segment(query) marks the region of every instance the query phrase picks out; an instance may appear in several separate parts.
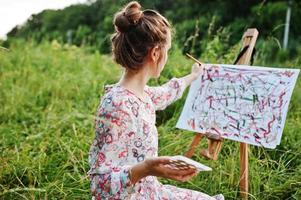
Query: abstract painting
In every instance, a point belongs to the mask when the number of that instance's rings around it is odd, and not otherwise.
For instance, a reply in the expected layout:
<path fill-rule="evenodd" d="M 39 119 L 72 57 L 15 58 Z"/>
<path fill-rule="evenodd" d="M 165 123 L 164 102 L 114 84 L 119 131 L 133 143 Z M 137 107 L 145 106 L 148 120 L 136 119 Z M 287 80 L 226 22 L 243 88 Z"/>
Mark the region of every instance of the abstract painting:
<path fill-rule="evenodd" d="M 176 126 L 178 128 L 205 134 L 206 133 L 219 137 L 268 148 L 275 148 L 280 143 L 290 100 L 299 73 L 299 69 L 290 69 L 259 67 L 238 65 L 212 64 L 206 64 L 204 72 L 199 78 L 192 83 L 182 112 Z"/>

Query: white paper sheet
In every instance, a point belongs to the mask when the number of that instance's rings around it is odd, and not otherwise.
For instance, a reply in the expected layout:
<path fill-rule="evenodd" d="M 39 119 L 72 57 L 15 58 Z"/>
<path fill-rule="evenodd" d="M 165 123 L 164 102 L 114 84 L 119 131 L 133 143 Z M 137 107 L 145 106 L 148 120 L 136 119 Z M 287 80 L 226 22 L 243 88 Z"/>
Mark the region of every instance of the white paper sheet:
<path fill-rule="evenodd" d="M 296 69 L 273 68 L 236 65 L 214 64 L 207 64 L 205 73 L 192 83 L 182 112 L 176 126 L 178 128 L 201 133 L 206 133 L 215 134 L 220 137 L 259 146 L 263 146 L 267 148 L 274 148 L 280 143 L 291 96 L 300 70 Z"/>

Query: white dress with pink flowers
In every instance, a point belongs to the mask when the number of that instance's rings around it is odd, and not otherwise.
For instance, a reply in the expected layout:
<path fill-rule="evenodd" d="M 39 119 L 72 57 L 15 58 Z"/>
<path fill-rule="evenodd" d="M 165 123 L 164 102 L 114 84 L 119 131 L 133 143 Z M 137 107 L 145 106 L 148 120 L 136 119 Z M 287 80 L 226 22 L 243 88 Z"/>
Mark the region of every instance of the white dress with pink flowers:
<path fill-rule="evenodd" d="M 146 86 L 145 91 L 148 95 L 148 99 L 143 101 L 130 91 L 119 85 L 111 85 L 105 87 L 105 93 L 98 108 L 96 118 L 96 135 L 89 153 L 89 163 L 91 168 L 88 173 L 91 183 L 91 188 L 93 199 L 120 199 L 143 200 L 189 200 L 204 199 L 208 200 L 223 199 L 222 194 L 212 197 L 200 192 L 168 185 L 164 185 L 159 182 L 155 176 L 149 176 L 142 179 L 134 185 L 130 183 L 129 174 L 129 168 L 147 158 L 158 156 L 158 135 L 155 123 L 156 118 L 155 111 L 163 109 L 176 100 L 181 97 L 186 87 L 184 79 L 178 78 L 173 78 L 164 85 L 157 87 L 152 87 Z"/>

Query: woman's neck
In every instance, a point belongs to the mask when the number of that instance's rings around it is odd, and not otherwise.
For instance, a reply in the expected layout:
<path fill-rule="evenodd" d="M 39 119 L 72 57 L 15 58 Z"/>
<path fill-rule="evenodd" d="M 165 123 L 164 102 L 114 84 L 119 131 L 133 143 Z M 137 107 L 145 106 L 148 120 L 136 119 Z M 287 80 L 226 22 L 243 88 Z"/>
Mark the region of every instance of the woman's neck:
<path fill-rule="evenodd" d="M 142 99 L 145 100 L 145 94 L 144 89 L 149 79 L 148 73 L 142 69 L 137 72 L 133 72 L 129 70 L 125 70 L 118 84 L 119 84 L 132 92 L 137 96 Z"/>

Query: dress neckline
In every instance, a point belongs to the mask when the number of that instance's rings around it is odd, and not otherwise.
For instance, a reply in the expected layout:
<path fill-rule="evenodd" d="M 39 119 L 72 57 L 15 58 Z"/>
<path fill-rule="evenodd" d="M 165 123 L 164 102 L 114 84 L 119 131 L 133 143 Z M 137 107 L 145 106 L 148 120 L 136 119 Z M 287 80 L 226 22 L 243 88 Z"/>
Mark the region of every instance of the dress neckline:
<path fill-rule="evenodd" d="M 142 102 L 146 104 L 149 103 L 149 94 L 146 89 L 147 85 L 144 89 L 144 91 L 146 95 L 147 100 L 146 98 L 145 100 L 140 97 L 134 93 L 134 92 L 129 89 L 124 87 L 124 86 L 121 85 L 116 83 L 116 84 L 109 85 L 105 85 L 105 88 L 112 87 L 118 88 L 129 93 L 134 96 Z"/>

